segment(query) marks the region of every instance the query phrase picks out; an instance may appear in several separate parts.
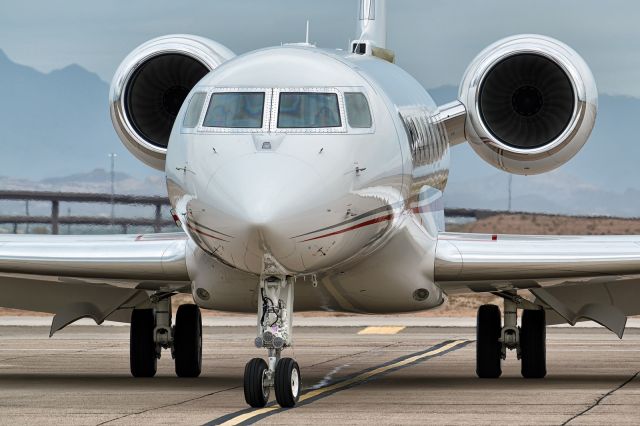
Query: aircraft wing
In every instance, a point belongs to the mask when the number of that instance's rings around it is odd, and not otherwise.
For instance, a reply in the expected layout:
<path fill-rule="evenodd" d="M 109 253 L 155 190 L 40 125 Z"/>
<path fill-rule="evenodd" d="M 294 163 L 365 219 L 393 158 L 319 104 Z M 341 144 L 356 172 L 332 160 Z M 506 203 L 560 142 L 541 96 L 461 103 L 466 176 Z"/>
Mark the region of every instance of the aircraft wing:
<path fill-rule="evenodd" d="M 177 291 L 188 288 L 190 283 L 186 264 L 187 238 L 182 232 L 169 234 L 55 236 L 47 235 L 0 235 L 0 307 L 55 313 L 51 334 L 80 318 L 91 317 L 99 324 L 107 319 L 129 323 L 131 309 L 149 306 L 149 291 Z"/>
<path fill-rule="evenodd" d="M 442 233 L 438 237 L 434 275 L 437 284 L 448 294 L 479 292 L 499 292 L 512 289 L 528 290 L 536 297 L 536 302 L 548 309 L 548 324 L 566 322 L 574 324 L 578 321 L 588 319 L 598 322 L 622 336 L 628 315 L 640 314 L 640 236 L 536 236 Z"/>

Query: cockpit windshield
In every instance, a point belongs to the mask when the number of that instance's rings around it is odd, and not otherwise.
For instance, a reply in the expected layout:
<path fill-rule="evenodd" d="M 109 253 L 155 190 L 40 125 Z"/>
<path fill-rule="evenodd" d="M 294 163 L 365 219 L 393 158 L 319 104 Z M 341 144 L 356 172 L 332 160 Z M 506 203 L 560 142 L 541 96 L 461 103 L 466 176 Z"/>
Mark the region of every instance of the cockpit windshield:
<path fill-rule="evenodd" d="M 183 120 L 183 128 L 194 128 L 197 126 L 206 97 L 206 93 L 202 92 L 199 92 L 194 94 L 189 103 L 187 111 Z"/>
<path fill-rule="evenodd" d="M 348 92 L 344 94 L 349 126 L 356 129 L 367 129 L 372 127 L 372 120 L 371 113 L 367 99 L 363 93 L 355 92 Z"/>
<path fill-rule="evenodd" d="M 265 100 L 265 92 L 230 92 L 228 93 L 213 93 L 209 105 L 203 124 L 204 127 L 229 128 L 259 129 L 263 127 L 263 116 Z"/>
<path fill-rule="evenodd" d="M 279 99 L 279 106 L 277 127 L 282 129 L 313 128 L 321 128 L 342 127 L 339 105 L 338 96 L 336 93 L 316 93 L 294 92 L 281 92 Z"/>

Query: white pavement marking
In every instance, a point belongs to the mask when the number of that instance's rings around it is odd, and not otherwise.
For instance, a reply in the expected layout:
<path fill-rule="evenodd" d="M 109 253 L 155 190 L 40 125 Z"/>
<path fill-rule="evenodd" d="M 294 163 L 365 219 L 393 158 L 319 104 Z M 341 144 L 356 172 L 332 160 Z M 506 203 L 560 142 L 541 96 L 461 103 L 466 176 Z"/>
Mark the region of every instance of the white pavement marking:
<path fill-rule="evenodd" d="M 339 366 L 336 367 L 324 376 L 322 380 L 316 384 L 308 388 L 311 390 L 319 389 L 328 385 L 332 380 L 335 375 L 340 371 L 345 368 L 349 368 L 350 364 L 347 364 Z"/>

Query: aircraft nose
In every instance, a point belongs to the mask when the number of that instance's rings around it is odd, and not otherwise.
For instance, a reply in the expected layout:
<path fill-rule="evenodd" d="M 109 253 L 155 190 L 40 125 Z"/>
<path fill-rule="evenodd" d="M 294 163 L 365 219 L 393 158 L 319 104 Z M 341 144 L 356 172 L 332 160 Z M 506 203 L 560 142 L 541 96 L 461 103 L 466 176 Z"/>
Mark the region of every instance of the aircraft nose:
<path fill-rule="evenodd" d="M 318 186 L 321 182 L 319 174 L 308 164 L 292 157 L 276 154 L 257 154 L 244 157 L 222 168 L 213 176 L 206 191 L 213 197 L 211 204 L 220 214 L 218 220 L 236 240 L 246 246 L 241 249 L 255 259 L 249 260 L 246 255 L 244 261 L 251 265 L 250 269 L 255 272 L 264 255 L 270 254 L 283 265 L 287 264 L 287 259 L 292 256 L 295 250 L 295 243 L 291 238 L 299 227 L 304 225 L 304 212 L 312 208 L 318 201 Z M 234 253 L 242 250 L 236 246 Z"/>

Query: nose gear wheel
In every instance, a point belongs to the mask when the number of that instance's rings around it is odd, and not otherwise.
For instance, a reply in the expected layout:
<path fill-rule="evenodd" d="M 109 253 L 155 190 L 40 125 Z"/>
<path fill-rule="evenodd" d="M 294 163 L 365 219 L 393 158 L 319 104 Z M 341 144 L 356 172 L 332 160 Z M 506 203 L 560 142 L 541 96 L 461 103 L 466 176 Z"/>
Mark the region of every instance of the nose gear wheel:
<path fill-rule="evenodd" d="M 258 290 L 260 297 L 257 315 L 257 336 L 254 342 L 256 347 L 268 349 L 268 362 L 260 358 L 254 358 L 246 364 L 244 375 L 244 391 L 246 403 L 253 407 L 263 407 L 267 404 L 271 388 L 274 388 L 278 404 L 282 407 L 293 407 L 298 402 L 301 389 L 301 378 L 300 369 L 296 361 L 290 358 L 281 358 L 282 351 L 292 345 L 292 322 L 294 295 L 293 279 L 279 272 L 278 264 L 266 257 L 264 267 L 265 272 L 261 277 Z"/>

